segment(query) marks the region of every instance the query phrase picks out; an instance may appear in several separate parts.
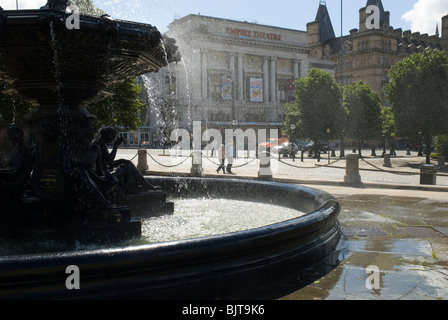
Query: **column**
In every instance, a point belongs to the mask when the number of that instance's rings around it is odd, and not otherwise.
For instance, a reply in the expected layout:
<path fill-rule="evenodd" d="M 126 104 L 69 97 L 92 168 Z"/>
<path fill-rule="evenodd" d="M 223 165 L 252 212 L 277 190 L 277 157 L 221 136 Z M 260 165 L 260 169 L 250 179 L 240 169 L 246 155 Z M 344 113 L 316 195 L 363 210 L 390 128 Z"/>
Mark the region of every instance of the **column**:
<path fill-rule="evenodd" d="M 202 50 L 202 56 L 201 54 L 202 61 L 201 65 L 202 75 L 202 99 L 204 100 L 208 100 L 208 71 L 207 56 L 207 52 L 208 51 Z"/>
<path fill-rule="evenodd" d="M 235 98 L 235 55 L 234 53 L 230 53 L 229 67 L 232 79 L 232 99 L 234 102 Z"/>
<path fill-rule="evenodd" d="M 270 84 L 271 92 L 271 101 L 272 103 L 276 103 L 277 99 L 277 94 L 276 89 L 277 91 L 276 82 L 276 59 L 275 57 L 271 57 L 271 80 Z"/>
<path fill-rule="evenodd" d="M 244 97 L 243 70 L 243 62 L 244 54 L 240 53 L 238 53 L 238 101 L 242 102 L 244 101 Z"/>
<path fill-rule="evenodd" d="M 300 63 L 300 75 L 303 77 L 308 75 L 308 61 L 306 60 L 301 60 Z"/>
<path fill-rule="evenodd" d="M 298 79 L 300 76 L 300 61 L 296 59 L 295 61 L 294 59 L 294 79 Z"/>
<path fill-rule="evenodd" d="M 263 101 L 264 103 L 268 103 L 269 101 L 269 57 L 264 57 L 263 74 Z"/>

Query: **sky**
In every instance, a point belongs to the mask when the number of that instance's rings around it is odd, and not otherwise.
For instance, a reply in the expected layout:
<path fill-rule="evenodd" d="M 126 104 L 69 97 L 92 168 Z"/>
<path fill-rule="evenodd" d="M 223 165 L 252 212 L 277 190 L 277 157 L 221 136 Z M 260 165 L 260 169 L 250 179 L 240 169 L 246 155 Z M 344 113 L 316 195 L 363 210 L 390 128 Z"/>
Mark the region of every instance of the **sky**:
<path fill-rule="evenodd" d="M 155 26 L 162 32 L 166 32 L 170 23 L 176 19 L 191 14 L 195 14 L 255 23 L 298 30 L 306 31 L 306 25 L 315 19 L 320 0 L 184 0 L 92 0 L 95 6 L 102 9 L 114 18 L 145 23 Z M 441 31 L 441 17 L 448 14 L 448 0 L 382 0 L 385 10 L 391 12 L 391 25 L 396 28 L 435 35 L 437 22 Z M 346 36 L 352 28 L 359 28 L 359 9 L 366 5 L 367 0 L 343 0 L 343 32 Z M 0 0 L 0 6 L 7 10 L 15 10 L 17 1 L 20 9 L 36 9 L 46 4 L 46 0 Z M 336 35 L 341 35 L 341 0 L 326 0 L 327 5 Z"/>

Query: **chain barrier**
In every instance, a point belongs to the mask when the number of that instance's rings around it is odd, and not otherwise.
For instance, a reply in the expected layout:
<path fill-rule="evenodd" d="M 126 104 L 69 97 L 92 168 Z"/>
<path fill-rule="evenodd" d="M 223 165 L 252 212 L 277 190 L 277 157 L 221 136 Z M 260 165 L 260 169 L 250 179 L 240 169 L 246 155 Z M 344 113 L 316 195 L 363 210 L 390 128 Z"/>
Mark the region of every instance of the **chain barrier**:
<path fill-rule="evenodd" d="M 232 168 L 240 168 L 250 164 L 255 161 L 257 160 L 257 158 L 253 158 L 252 160 L 244 164 L 236 166 L 234 165 L 233 164 Z M 217 166 L 219 166 L 222 164 L 217 163 L 214 161 L 209 157 L 203 154 L 202 153 L 203 158 L 207 159 L 209 161 Z"/>
<path fill-rule="evenodd" d="M 402 172 L 386 170 L 375 165 L 369 162 L 362 157 L 361 156 L 361 160 L 378 170 L 388 173 L 393 174 L 405 176 L 419 176 L 423 173 L 417 172 L 413 173 L 407 172 Z M 425 172 L 425 174 L 431 174 L 435 173 L 439 170 L 445 167 L 445 164 L 444 166 L 438 167 L 435 168 L 435 169 Z"/>
<path fill-rule="evenodd" d="M 256 158 L 255 158 L 250 161 L 244 164 L 236 166 L 237 165 L 232 166 L 232 168 L 240 168 L 250 164 L 256 160 L 258 159 Z"/>
<path fill-rule="evenodd" d="M 323 167 L 327 167 L 331 166 L 336 163 L 342 160 L 343 159 L 339 159 L 324 165 L 316 164 L 315 163 L 315 167 L 307 167 L 299 166 L 288 163 L 284 161 L 279 158 L 278 159 L 273 157 L 273 159 L 274 159 L 284 164 L 295 168 L 306 169 L 315 169 Z M 337 169 L 346 169 L 344 168 L 334 167 Z M 323 159 L 322 157 L 321 159 Z"/>
<path fill-rule="evenodd" d="M 288 166 L 295 168 L 304 169 L 315 169 L 320 168 L 316 165 L 318 164 L 315 164 L 315 167 L 307 167 L 294 165 L 290 163 L 288 163 L 282 160 L 275 157 L 272 157 L 272 159 L 273 159 Z"/>
<path fill-rule="evenodd" d="M 158 161 L 151 155 L 147 152 L 145 153 L 155 162 L 159 165 L 162 166 L 166 168 L 172 168 L 177 167 L 183 164 L 192 157 L 193 154 L 191 154 L 184 160 L 180 163 L 175 165 L 166 165 Z"/>
<path fill-rule="evenodd" d="M 137 153 L 133 158 L 129 160 L 131 162 L 137 158 L 138 155 L 138 151 Z"/>
<path fill-rule="evenodd" d="M 321 167 L 329 167 L 338 162 L 342 160 L 343 159 L 340 159 L 336 160 L 327 164 L 323 165 L 319 164 L 315 164 L 316 166 Z M 335 167 L 333 168 L 340 169 L 344 169 L 346 168 Z"/>
<path fill-rule="evenodd" d="M 423 173 L 417 172 L 413 173 L 409 172 L 402 172 L 396 171 L 386 170 L 368 161 L 364 157 L 360 157 L 360 159 L 370 166 L 382 172 L 398 175 L 407 176 L 419 176 Z M 270 158 L 281 163 L 294 168 L 303 169 L 315 169 L 319 168 L 330 167 L 336 163 L 337 163 L 343 159 L 338 159 L 330 163 L 323 165 L 319 164 L 315 164 L 315 167 L 311 167 L 299 166 L 291 164 L 286 162 L 281 159 L 274 157 Z M 161 166 L 168 168 L 172 168 L 177 167 L 183 164 L 193 156 L 193 152 L 184 160 L 178 164 L 174 165 L 167 165 L 162 163 L 157 160 L 150 154 L 147 152 L 145 153 L 156 163 Z M 437 171 L 446 167 L 446 165 L 441 165 L 443 166 L 438 166 L 432 170 L 425 172 L 425 174 L 431 174 L 437 172 Z M 253 158 L 253 159 L 241 165 L 233 166 L 233 168 L 240 168 L 248 165 L 257 160 L 259 158 Z M 220 167 L 220 164 L 214 161 L 209 157 L 203 154 L 202 153 L 202 157 L 206 159 L 215 165 Z M 133 161 L 138 156 L 138 152 L 133 158 L 128 161 Z M 339 167 L 332 167 L 338 169 L 346 169 Z"/>

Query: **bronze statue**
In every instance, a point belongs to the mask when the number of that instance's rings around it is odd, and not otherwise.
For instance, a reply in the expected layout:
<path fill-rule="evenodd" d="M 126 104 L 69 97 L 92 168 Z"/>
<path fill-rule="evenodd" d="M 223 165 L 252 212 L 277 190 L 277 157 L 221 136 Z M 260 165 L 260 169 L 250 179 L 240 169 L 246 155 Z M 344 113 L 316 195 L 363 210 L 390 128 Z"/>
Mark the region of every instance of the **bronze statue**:
<path fill-rule="evenodd" d="M 60 10 L 64 10 L 70 5 L 69 0 L 48 0 L 46 5 L 42 7 L 41 8 L 41 9 Z"/>
<path fill-rule="evenodd" d="M 15 200 L 19 200 L 23 197 L 26 185 L 29 183 L 33 166 L 32 155 L 31 151 L 24 143 L 23 138 L 24 134 L 22 129 L 17 126 L 12 126 L 7 129 L 7 134 L 9 142 L 13 150 L 6 169 L 0 169 L 0 197 L 14 198 Z"/>
<path fill-rule="evenodd" d="M 159 189 L 147 182 L 140 172 L 131 161 L 120 159 L 122 160 L 115 160 L 118 148 L 119 145 L 123 143 L 124 139 L 122 137 L 118 137 L 118 133 L 113 127 L 106 127 L 101 130 L 99 138 L 93 142 L 93 148 L 97 148 L 100 159 L 96 163 L 101 164 L 96 166 L 96 175 L 102 176 L 105 181 L 113 181 L 118 180 L 119 184 L 118 188 L 120 188 L 122 193 L 126 194 L 130 194 L 146 192 Z M 113 143 L 113 149 L 109 152 L 108 145 Z"/>

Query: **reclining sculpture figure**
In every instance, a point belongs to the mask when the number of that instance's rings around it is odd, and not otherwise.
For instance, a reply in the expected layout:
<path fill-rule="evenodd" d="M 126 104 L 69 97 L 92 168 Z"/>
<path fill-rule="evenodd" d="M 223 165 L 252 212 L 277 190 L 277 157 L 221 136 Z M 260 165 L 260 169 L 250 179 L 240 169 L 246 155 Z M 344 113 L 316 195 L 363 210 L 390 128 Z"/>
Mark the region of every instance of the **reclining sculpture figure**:
<path fill-rule="evenodd" d="M 140 172 L 131 161 L 120 159 L 122 160 L 115 160 L 117 152 L 118 146 L 123 143 L 124 139 L 122 137 L 118 137 L 118 133 L 113 127 L 106 127 L 101 130 L 100 137 L 93 142 L 93 148 L 96 152 L 98 156 L 96 168 L 96 176 L 103 177 L 103 181 L 111 181 L 111 183 L 119 182 L 117 188 L 121 194 L 129 194 L 146 192 L 159 189 L 147 182 Z M 109 153 L 108 144 L 114 143 L 111 151 Z"/>

